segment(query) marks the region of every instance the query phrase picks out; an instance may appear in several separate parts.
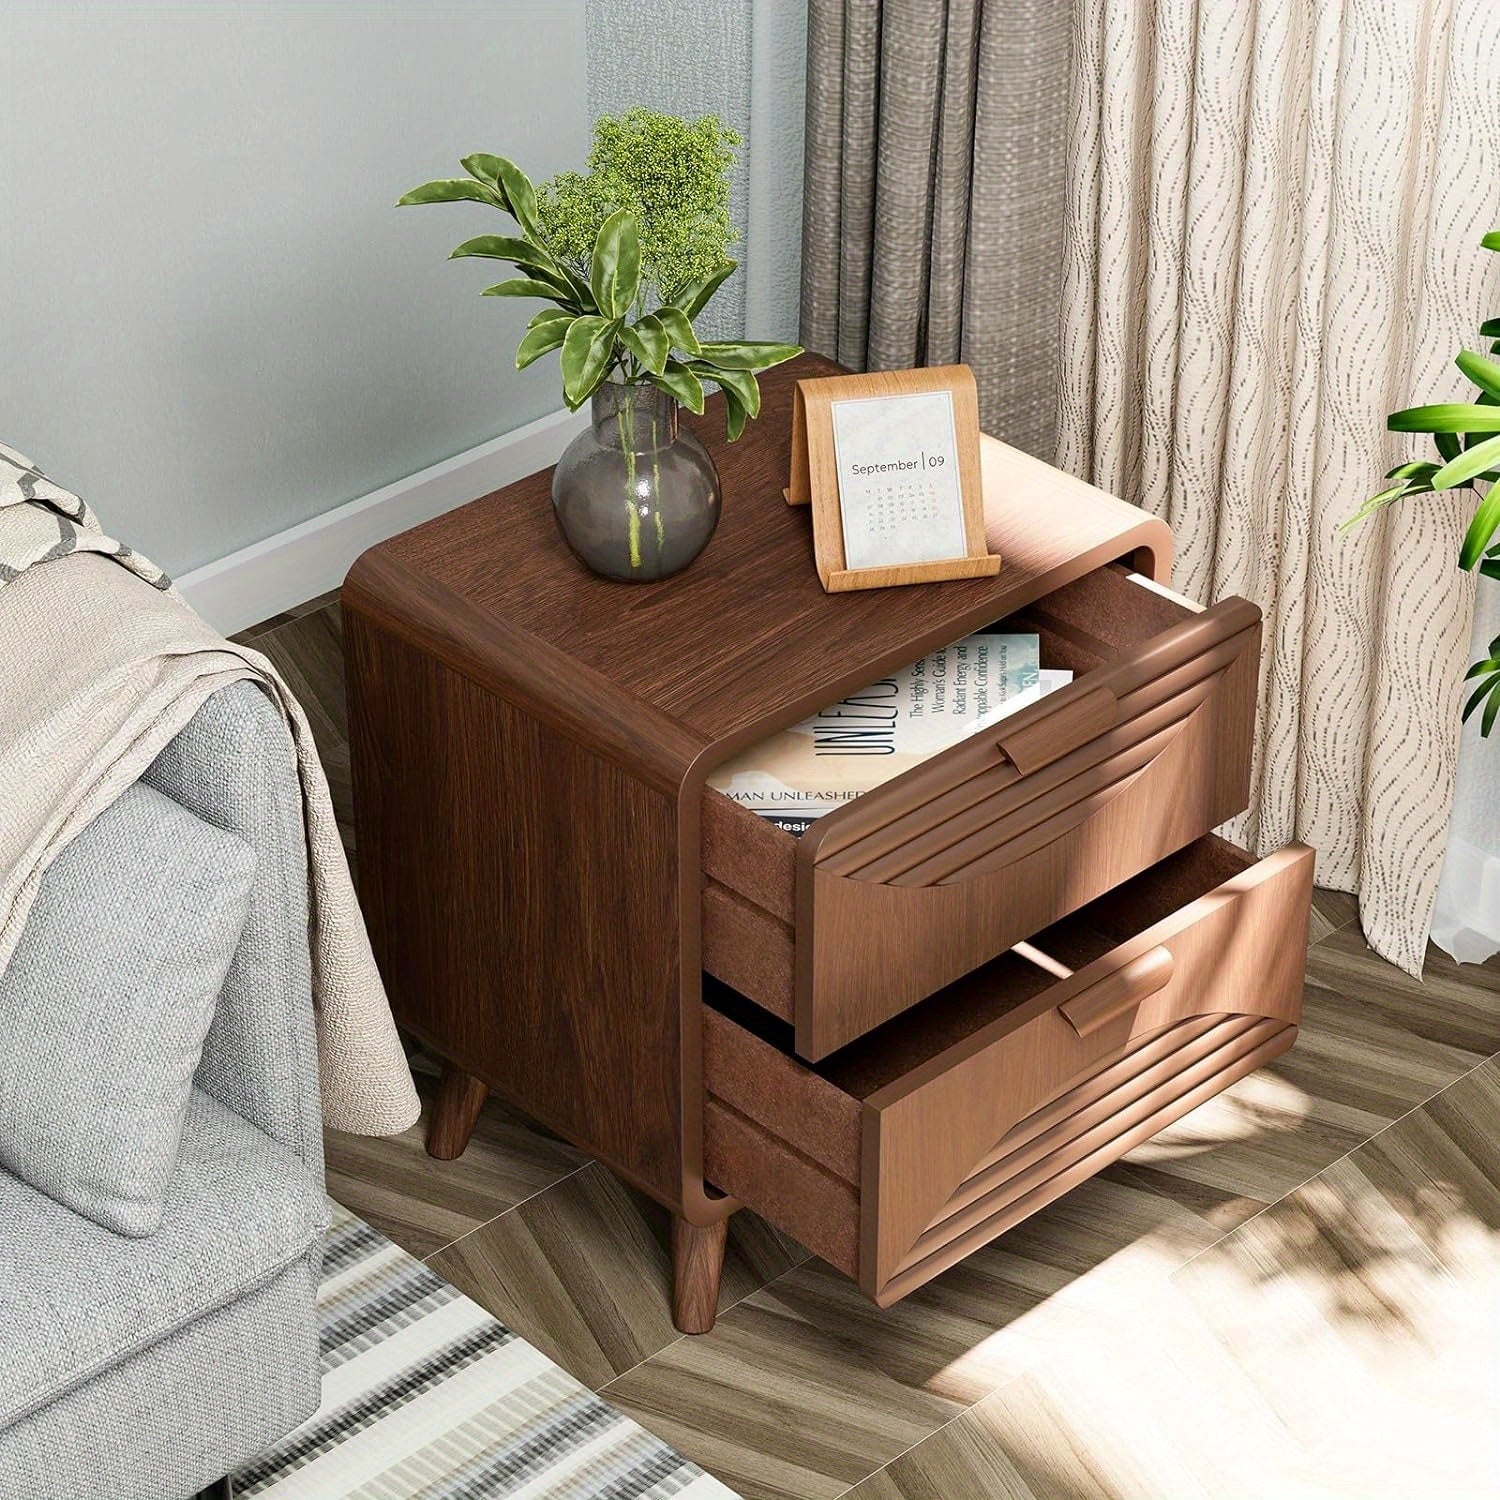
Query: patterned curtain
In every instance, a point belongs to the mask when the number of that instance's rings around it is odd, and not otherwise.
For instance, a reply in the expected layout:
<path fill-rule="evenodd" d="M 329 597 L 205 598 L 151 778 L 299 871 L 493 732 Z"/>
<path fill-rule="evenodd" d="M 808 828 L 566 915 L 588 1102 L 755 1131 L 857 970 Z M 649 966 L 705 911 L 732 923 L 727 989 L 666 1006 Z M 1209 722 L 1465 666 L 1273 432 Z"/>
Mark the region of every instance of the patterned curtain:
<path fill-rule="evenodd" d="M 808 347 L 859 370 L 966 362 L 977 372 L 985 430 L 1049 459 L 1055 446 L 1058 299 L 1061 283 L 1065 130 L 1068 113 L 1069 11 L 1051 0 L 810 0 L 801 338 Z"/>
<path fill-rule="evenodd" d="M 1473 502 L 1432 496 L 1343 535 L 1336 529 L 1393 464 L 1420 451 L 1422 440 L 1388 435 L 1383 419 L 1395 407 L 1459 397 L 1468 388 L 1450 363 L 1459 346 L 1480 347 L 1476 323 L 1498 305 L 1494 257 L 1478 250 L 1480 234 L 1500 224 L 1500 6 L 1477 0 L 1074 0 L 1074 61 L 1061 351 L 1060 465 L 1167 518 L 1180 540 L 1176 586 L 1199 599 L 1241 592 L 1266 611 L 1266 642 L 1253 801 L 1235 834 L 1262 851 L 1301 837 L 1317 848 L 1319 883 L 1360 893 L 1364 932 L 1377 950 L 1413 974 L 1421 967 L 1453 791 L 1459 682 L 1468 643 L 1473 581 L 1455 568 L 1455 549 Z"/>

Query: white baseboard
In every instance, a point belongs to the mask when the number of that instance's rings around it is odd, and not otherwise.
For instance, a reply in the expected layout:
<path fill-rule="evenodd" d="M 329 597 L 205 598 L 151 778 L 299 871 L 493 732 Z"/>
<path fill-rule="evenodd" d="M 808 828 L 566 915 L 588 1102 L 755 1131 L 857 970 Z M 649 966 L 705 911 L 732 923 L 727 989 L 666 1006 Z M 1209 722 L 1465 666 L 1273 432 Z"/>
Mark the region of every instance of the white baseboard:
<path fill-rule="evenodd" d="M 354 560 L 368 547 L 552 464 L 587 420 L 587 412 L 571 413 L 564 410 L 547 416 L 178 577 L 175 582 L 191 606 L 221 633 L 233 633 L 338 587 Z"/>

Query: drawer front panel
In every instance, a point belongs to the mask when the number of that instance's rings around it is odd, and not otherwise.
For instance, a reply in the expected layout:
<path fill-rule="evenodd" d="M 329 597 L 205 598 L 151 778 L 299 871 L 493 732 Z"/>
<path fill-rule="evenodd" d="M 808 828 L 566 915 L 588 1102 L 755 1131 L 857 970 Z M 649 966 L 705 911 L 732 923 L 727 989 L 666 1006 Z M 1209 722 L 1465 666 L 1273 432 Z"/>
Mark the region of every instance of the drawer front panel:
<path fill-rule="evenodd" d="M 1208 837 L 1083 914 L 1083 928 L 1039 934 L 1036 951 L 1063 974 L 1055 983 L 1019 983 L 1013 957 L 988 967 L 954 987 L 968 1021 L 957 1041 L 923 1049 L 908 1063 L 913 1033 L 930 1036 L 940 1019 L 919 1012 L 863 1043 L 863 1061 L 845 1055 L 816 1070 L 791 1055 L 791 1028 L 749 1019 L 754 1008 L 738 1002 L 742 1024 L 711 1006 L 705 1010 L 705 1177 L 845 1269 L 878 1304 L 891 1303 L 1030 1215 L 1222 1089 L 1292 1045 L 1300 1019 L 1313 852 L 1295 844 L 1260 862 Z M 1074 973 L 1054 955 L 1073 952 Z"/>
<path fill-rule="evenodd" d="M 1066 978 L 1041 997 L 862 1102 L 860 1282 L 881 1304 L 895 1300 L 1120 1155 L 1201 1101 L 1291 1044 L 1300 1015 L 1313 856 L 1305 846 L 1292 846 L 1260 862 Z"/>
<path fill-rule="evenodd" d="M 1173 627 L 1082 680 L 870 794 L 808 833 L 798 851 L 794 999 L 798 1053 L 812 1061 L 821 1058 L 1241 812 L 1248 792 L 1259 639 L 1259 611 L 1235 598 Z"/>

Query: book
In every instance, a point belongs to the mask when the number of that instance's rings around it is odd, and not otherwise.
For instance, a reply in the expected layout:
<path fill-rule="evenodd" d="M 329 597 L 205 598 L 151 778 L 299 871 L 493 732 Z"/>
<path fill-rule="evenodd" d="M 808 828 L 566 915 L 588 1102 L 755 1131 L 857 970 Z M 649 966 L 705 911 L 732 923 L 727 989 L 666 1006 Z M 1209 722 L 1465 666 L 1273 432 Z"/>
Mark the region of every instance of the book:
<path fill-rule="evenodd" d="M 871 684 L 742 753 L 713 772 L 708 783 L 735 802 L 773 820 L 796 836 L 812 821 L 1072 680 L 1072 673 L 1041 668 L 1036 634 L 980 632 L 929 654 L 902 671 Z"/>

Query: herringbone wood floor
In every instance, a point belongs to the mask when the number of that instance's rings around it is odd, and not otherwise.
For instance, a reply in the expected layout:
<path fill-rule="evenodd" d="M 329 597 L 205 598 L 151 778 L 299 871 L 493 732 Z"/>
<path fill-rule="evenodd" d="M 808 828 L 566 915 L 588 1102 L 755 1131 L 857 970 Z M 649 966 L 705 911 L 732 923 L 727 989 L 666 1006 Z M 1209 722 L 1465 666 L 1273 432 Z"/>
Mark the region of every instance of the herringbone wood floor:
<path fill-rule="evenodd" d="M 329 1136 L 330 1190 L 579 1376 L 747 1496 L 871 1500 L 1029 1500 L 1480 1496 L 1500 1492 L 1500 962 L 1462 969 L 1433 949 L 1422 984 L 1380 961 L 1363 942 L 1352 897 L 1321 892 L 1314 917 L 1304 1026 L 1296 1048 L 896 1307 L 882 1313 L 821 1262 L 747 1212 L 736 1216 L 719 1323 L 712 1335 L 683 1339 L 670 1327 L 665 1214 L 565 1143 L 493 1100 L 465 1157 L 448 1165 L 425 1157 L 419 1128 L 393 1141 Z M 324 598 L 245 633 L 281 670 L 311 715 L 348 836 L 349 782 L 337 603 Z"/>

